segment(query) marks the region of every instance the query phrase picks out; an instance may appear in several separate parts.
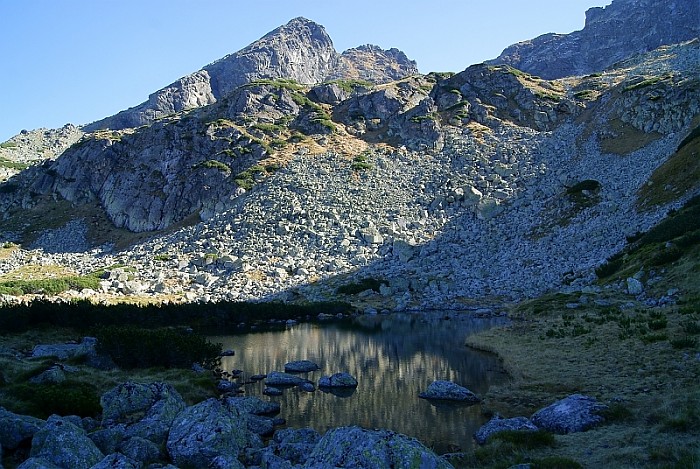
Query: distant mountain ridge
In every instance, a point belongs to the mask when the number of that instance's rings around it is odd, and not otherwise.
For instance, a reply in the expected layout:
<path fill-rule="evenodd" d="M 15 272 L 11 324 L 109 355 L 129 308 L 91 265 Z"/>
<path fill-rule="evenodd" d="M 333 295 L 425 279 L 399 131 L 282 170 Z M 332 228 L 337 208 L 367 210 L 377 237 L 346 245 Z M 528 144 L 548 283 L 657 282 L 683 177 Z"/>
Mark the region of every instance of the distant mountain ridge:
<path fill-rule="evenodd" d="M 533 39 L 514 44 L 505 49 L 498 58 L 487 62 L 493 64 L 506 64 L 523 71 L 547 79 L 555 79 L 569 76 L 584 75 L 604 70 L 619 61 L 636 54 L 648 52 L 662 45 L 674 44 L 700 37 L 700 3 L 696 0 L 614 0 L 609 6 L 592 8 L 587 11 L 585 26 L 582 30 L 567 34 L 545 34 Z"/>
<path fill-rule="evenodd" d="M 261 79 L 291 79 L 303 84 L 317 84 L 330 79 L 360 79 L 376 83 L 384 83 L 418 73 L 416 63 L 396 49 L 385 51 L 376 46 L 362 46 L 339 54 L 335 49 L 331 39 L 324 27 L 308 19 L 299 17 L 272 31 L 243 49 L 218 60 L 150 95 L 146 102 L 85 126 L 88 132 L 107 128 L 118 130 L 145 125 L 160 117 L 214 103 L 229 94 L 239 86 Z"/>

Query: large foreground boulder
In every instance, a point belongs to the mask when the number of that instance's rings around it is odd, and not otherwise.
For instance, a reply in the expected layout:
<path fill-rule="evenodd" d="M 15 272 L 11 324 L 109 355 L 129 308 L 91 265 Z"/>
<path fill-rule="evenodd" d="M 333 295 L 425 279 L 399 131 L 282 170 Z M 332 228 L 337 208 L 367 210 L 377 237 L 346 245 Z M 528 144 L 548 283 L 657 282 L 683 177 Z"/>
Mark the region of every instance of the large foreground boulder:
<path fill-rule="evenodd" d="M 212 398 L 187 408 L 178 415 L 172 425 L 167 441 L 167 450 L 176 466 L 189 467 L 209 467 L 213 464 L 227 464 L 231 467 L 238 467 L 237 458 L 240 452 L 247 447 L 256 446 L 262 446 L 260 438 L 248 431 L 245 414 L 234 407 L 230 406 L 219 400 Z"/>
<path fill-rule="evenodd" d="M 404 435 L 384 430 L 368 430 L 353 426 L 336 428 L 327 432 L 321 439 L 309 456 L 304 467 L 309 468 L 333 468 L 342 467 L 348 469 L 357 468 L 390 469 L 407 469 L 411 468 L 432 469 L 442 469 L 453 468 L 450 464 L 416 440 Z"/>
<path fill-rule="evenodd" d="M 159 382 L 147 384 L 128 382 L 118 385 L 103 395 L 100 401 L 103 411 L 102 422 L 104 426 L 112 426 L 116 424 L 124 424 L 126 428 L 126 436 L 145 438 L 159 445 L 164 443 L 171 425 L 178 414 L 185 409 L 186 405 L 180 394 L 171 385 Z"/>
<path fill-rule="evenodd" d="M 473 403 L 479 402 L 480 400 L 475 394 L 468 389 L 453 382 L 441 380 L 436 380 L 430 384 L 427 390 L 419 394 L 419 398 L 441 400 L 446 400 Z"/>
<path fill-rule="evenodd" d="M 578 394 L 574 394 L 551 405 L 536 412 L 531 419 L 534 424 L 538 427 L 557 434 L 565 434 L 585 431 L 603 422 L 604 418 L 599 413 L 607 408 L 607 406 L 599 403 L 595 398 Z"/>
<path fill-rule="evenodd" d="M 71 423 L 66 419 L 54 415 L 49 418 L 45 426 L 34 435 L 30 454 L 31 458 L 40 458 L 59 467 L 67 469 L 88 469 L 102 460 L 105 456 L 88 437 L 85 431 Z"/>
<path fill-rule="evenodd" d="M 0 408 L 0 446 L 5 449 L 14 450 L 24 441 L 32 438 L 36 432 L 45 425 L 45 421 L 34 417 L 15 414 L 1 407 Z"/>
<path fill-rule="evenodd" d="M 478 444 L 485 444 L 491 437 L 497 433 L 505 431 L 537 431 L 538 427 L 533 424 L 530 420 L 524 417 L 518 417 L 505 419 L 498 415 L 495 416 L 485 424 L 475 433 L 474 437 Z"/>

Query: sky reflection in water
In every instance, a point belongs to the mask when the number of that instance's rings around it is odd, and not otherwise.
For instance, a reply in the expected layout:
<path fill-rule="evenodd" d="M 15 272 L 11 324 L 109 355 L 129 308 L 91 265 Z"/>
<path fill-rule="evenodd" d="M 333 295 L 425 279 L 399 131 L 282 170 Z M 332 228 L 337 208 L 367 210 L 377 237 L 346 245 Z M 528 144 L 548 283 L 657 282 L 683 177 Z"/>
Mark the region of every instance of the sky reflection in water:
<path fill-rule="evenodd" d="M 280 416 L 287 420 L 287 425 L 294 428 L 311 427 L 322 433 L 330 428 L 348 425 L 357 425 L 367 428 L 385 428 L 416 437 L 439 452 L 447 452 L 453 444 L 464 450 L 472 447 L 472 435 L 486 419 L 482 416 L 480 406 L 450 405 L 423 400 L 417 397 L 435 379 L 450 380 L 467 387 L 478 395 L 485 393 L 491 384 L 502 382 L 507 378 L 495 356 L 468 349 L 464 344 L 467 335 L 503 322 L 501 319 L 472 319 L 452 314 L 448 321 L 441 315 L 394 314 L 389 316 L 363 316 L 343 323 L 300 324 L 281 330 L 225 336 L 210 337 L 211 341 L 223 343 L 224 349 L 233 349 L 236 355 L 223 359 L 223 368 L 227 370 L 240 369 L 244 371 L 243 378 L 272 371 L 284 371 L 284 364 L 290 361 L 308 359 L 320 364 L 321 370 L 301 375 L 316 383 L 321 376 L 346 371 L 358 379 L 359 387 L 346 398 L 317 390 L 311 394 L 297 388 L 286 389 L 281 397 L 262 396 L 263 383 L 244 385 L 245 394 L 280 402 L 282 409 Z"/>

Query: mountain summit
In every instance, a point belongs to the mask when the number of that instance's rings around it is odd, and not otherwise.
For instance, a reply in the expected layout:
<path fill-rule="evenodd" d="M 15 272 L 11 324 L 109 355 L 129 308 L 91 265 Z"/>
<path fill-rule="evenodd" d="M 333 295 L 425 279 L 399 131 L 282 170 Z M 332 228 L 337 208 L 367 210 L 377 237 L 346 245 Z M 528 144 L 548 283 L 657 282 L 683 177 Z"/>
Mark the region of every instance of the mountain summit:
<path fill-rule="evenodd" d="M 614 0 L 608 7 L 593 7 L 586 12 L 585 28 L 569 34 L 545 34 L 533 39 L 512 45 L 505 49 L 499 57 L 488 62 L 492 64 L 506 64 L 528 73 L 548 79 L 554 79 L 602 71 L 617 62 L 633 55 L 650 51 L 662 45 L 674 44 L 697 38 L 700 34 L 700 3 L 696 0 Z"/>
<path fill-rule="evenodd" d="M 360 79 L 375 83 L 384 83 L 418 73 L 416 64 L 396 49 L 385 51 L 376 46 L 363 46 L 347 51 L 341 55 L 335 49 L 331 39 L 324 27 L 306 18 L 298 17 L 272 31 L 243 49 L 216 61 L 150 95 L 146 102 L 86 126 L 86 130 L 91 131 L 108 128 L 116 130 L 140 126 L 174 113 L 211 104 L 221 99 L 243 84 L 263 79 L 291 79 L 302 84 L 317 84 L 330 79 Z"/>

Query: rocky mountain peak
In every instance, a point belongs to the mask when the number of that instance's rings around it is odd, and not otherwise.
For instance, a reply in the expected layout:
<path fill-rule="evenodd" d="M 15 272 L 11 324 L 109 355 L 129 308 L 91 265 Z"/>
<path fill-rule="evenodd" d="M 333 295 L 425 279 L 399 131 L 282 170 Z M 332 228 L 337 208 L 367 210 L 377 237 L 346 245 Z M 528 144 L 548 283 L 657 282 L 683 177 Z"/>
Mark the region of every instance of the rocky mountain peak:
<path fill-rule="evenodd" d="M 355 79 L 367 81 L 374 83 L 385 83 L 401 79 L 418 73 L 416 62 L 408 58 L 405 53 L 395 48 L 385 50 L 375 45 L 368 44 L 344 51 L 340 56 L 337 68 L 329 78 L 334 79 Z"/>
<path fill-rule="evenodd" d="M 244 84 L 263 79 L 290 79 L 302 84 L 317 84 L 327 80 L 343 78 L 360 79 L 376 83 L 384 83 L 417 73 L 416 64 L 397 49 L 383 50 L 376 46 L 365 46 L 347 51 L 342 55 L 337 52 L 330 37 L 323 26 L 303 17 L 298 17 L 277 28 L 241 50 L 220 59 L 152 94 L 146 102 L 86 126 L 86 130 L 91 131 L 107 128 L 117 130 L 145 125 L 165 116 L 211 104 L 225 97 Z"/>
<path fill-rule="evenodd" d="M 615 0 L 607 7 L 593 7 L 586 12 L 586 21 L 583 29 L 569 34 L 544 34 L 534 39 L 517 43 L 505 49 L 499 57 L 489 62 L 495 64 L 506 64 L 523 71 L 548 79 L 553 79 L 576 75 L 584 75 L 603 70 L 628 57 L 653 50 L 662 45 L 680 43 L 700 36 L 700 3 L 695 0 L 673 0 L 661 2 L 654 0 Z"/>

